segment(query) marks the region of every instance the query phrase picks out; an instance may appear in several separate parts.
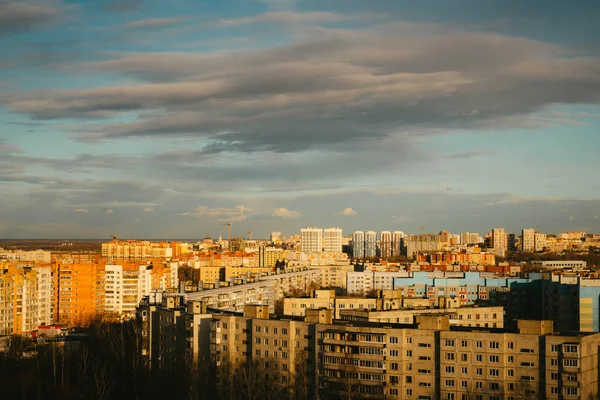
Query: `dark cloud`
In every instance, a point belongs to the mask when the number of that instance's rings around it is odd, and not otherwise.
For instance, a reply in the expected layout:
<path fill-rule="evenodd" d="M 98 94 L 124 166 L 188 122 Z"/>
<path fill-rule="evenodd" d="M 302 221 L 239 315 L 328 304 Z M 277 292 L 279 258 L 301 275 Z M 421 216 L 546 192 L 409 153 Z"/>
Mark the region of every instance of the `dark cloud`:
<path fill-rule="evenodd" d="M 40 4 L 21 2 L 0 2 L 0 35 L 23 32 L 39 28 L 57 20 L 60 16 L 60 9 L 48 4 Z"/>
<path fill-rule="evenodd" d="M 315 38 L 302 43 L 265 50 L 199 54 L 172 53 L 156 54 L 121 54 L 110 60 L 62 66 L 65 71 L 77 71 L 80 67 L 90 71 L 120 73 L 148 81 L 137 85 L 73 91 L 57 91 L 1 96 L 0 102 L 13 111 L 44 119 L 76 118 L 81 119 L 111 118 L 126 112 L 141 112 L 136 121 L 85 126 L 76 133 L 79 139 L 143 136 L 203 137 L 207 143 L 202 152 L 209 154 L 228 152 L 291 152 L 337 146 L 341 148 L 368 148 L 378 140 L 404 133 L 420 134 L 455 129 L 543 127 L 577 122 L 563 118 L 537 118 L 532 114 L 556 103 L 600 103 L 600 59 L 579 56 L 567 48 L 521 38 L 443 28 L 431 35 L 414 34 L 422 29 L 418 24 L 390 24 L 377 31 L 343 31 L 316 29 Z"/>

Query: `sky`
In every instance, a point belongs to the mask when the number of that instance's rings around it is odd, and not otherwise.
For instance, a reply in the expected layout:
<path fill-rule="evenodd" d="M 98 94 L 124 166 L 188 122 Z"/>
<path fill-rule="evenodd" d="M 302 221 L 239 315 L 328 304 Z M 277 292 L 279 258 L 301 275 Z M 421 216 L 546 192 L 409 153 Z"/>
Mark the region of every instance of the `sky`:
<path fill-rule="evenodd" d="M 600 1 L 515 0 L 172 0 L 56 0 L 0 2 L 0 238 L 107 238 L 114 233 L 125 238 L 196 238 L 226 236 L 226 222 L 232 222 L 232 236 L 267 237 L 272 230 L 294 235 L 304 226 L 341 227 L 346 234 L 359 230 L 441 231 L 486 233 L 496 226 L 513 233 L 532 226 L 548 233 L 572 231 L 600 232 L 600 23 Z"/>

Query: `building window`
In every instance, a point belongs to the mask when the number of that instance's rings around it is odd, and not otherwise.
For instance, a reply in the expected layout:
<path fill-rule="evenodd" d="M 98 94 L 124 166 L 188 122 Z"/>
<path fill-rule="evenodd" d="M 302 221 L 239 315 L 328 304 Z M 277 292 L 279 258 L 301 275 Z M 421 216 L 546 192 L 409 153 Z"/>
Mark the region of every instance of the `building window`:
<path fill-rule="evenodd" d="M 499 375 L 499 370 L 497 369 L 490 369 L 489 371 L 489 375 L 494 377 L 498 377 Z"/>
<path fill-rule="evenodd" d="M 455 383 L 456 382 L 452 379 L 446 379 L 445 382 L 445 386 L 448 387 L 454 387 Z"/>
<path fill-rule="evenodd" d="M 497 355 L 490 355 L 489 358 L 490 363 L 498 363 L 499 361 L 499 356 Z"/>
<path fill-rule="evenodd" d="M 482 362 L 483 360 L 483 355 L 481 354 L 477 354 L 476 357 L 476 361 L 478 362 Z"/>
<path fill-rule="evenodd" d="M 476 368 L 476 375 L 481 376 L 483 375 L 483 369 L 481 368 Z"/>
<path fill-rule="evenodd" d="M 452 339 L 446 339 L 445 342 L 445 346 L 448 347 L 454 347 L 455 343 L 456 342 Z"/>
<path fill-rule="evenodd" d="M 455 354 L 453 353 L 446 353 L 445 355 L 445 359 L 448 360 L 454 360 L 455 358 L 454 359 Z"/>
<path fill-rule="evenodd" d="M 452 373 L 453 375 L 454 371 L 454 366 L 446 366 L 445 369 L 446 373 Z"/>
<path fill-rule="evenodd" d="M 578 359 L 564 359 L 563 362 L 563 366 L 566 367 L 578 367 Z"/>
<path fill-rule="evenodd" d="M 476 341 L 476 347 L 478 348 L 482 348 L 483 346 L 483 342 L 481 341 Z"/>
<path fill-rule="evenodd" d="M 461 356 L 461 361 L 466 362 L 468 361 L 468 357 L 467 353 L 462 353 Z"/>
<path fill-rule="evenodd" d="M 461 347 L 465 348 L 468 347 L 468 341 L 466 340 L 462 340 L 461 343 Z"/>
<path fill-rule="evenodd" d="M 512 369 L 508 369 L 507 372 L 507 376 L 512 377 L 514 376 L 514 370 Z"/>
<path fill-rule="evenodd" d="M 492 349 L 499 349 L 499 342 L 495 342 L 495 341 L 493 342 L 489 342 L 489 348 Z"/>
<path fill-rule="evenodd" d="M 461 373 L 466 375 L 467 373 L 468 375 L 468 368 L 466 367 L 462 367 L 461 369 Z"/>
<path fill-rule="evenodd" d="M 552 346 L 551 344 L 551 352 L 559 352 L 560 350 L 561 345 L 557 344 L 553 344 Z M 556 389 L 558 389 L 557 387 Z"/>

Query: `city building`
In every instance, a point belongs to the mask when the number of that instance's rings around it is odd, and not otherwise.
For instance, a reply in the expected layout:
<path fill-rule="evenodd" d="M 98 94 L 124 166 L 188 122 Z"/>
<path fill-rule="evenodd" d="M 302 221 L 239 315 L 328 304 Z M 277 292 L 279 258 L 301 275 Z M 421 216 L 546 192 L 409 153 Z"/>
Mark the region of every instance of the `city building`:
<path fill-rule="evenodd" d="M 534 237 L 534 251 L 536 252 L 540 252 L 544 250 L 546 246 L 546 234 L 535 232 Z"/>
<path fill-rule="evenodd" d="M 37 278 L 36 273 L 31 267 L 23 266 L 12 263 L 7 265 L 0 265 L 0 336 L 8 335 L 29 333 L 36 329 L 41 322 L 39 317 L 38 308 Z M 50 292 L 44 295 L 49 296 Z"/>
<path fill-rule="evenodd" d="M 260 245 L 259 248 L 259 267 L 274 267 L 278 261 L 284 261 L 287 251 L 279 247 L 268 246 Z"/>
<path fill-rule="evenodd" d="M 85 325 L 104 312 L 104 264 L 64 264 L 56 261 L 53 265 L 53 288 L 54 292 L 53 309 L 53 322 L 71 326 Z"/>
<path fill-rule="evenodd" d="M 374 231 L 367 231 L 365 234 L 365 243 L 364 247 L 365 253 L 365 257 L 370 258 L 375 257 L 377 254 L 377 233 Z"/>
<path fill-rule="evenodd" d="M 347 309 L 375 309 L 377 304 L 377 299 L 373 298 L 355 297 L 344 297 L 336 296 L 334 290 L 316 290 L 312 293 L 310 298 L 304 297 L 301 298 L 287 297 L 283 299 L 283 315 L 298 316 L 305 316 L 306 309 L 321 309 L 323 308 L 331 310 L 334 318 L 338 318 L 339 311 Z"/>
<path fill-rule="evenodd" d="M 211 325 L 210 351 L 213 364 L 220 368 L 217 380 L 227 380 L 227 369 L 239 365 L 262 369 L 261 379 L 269 379 L 271 390 L 298 390 L 293 381 L 295 377 L 309 378 L 303 385 L 313 392 L 308 398 L 336 399 L 349 394 L 354 398 L 419 399 L 545 399 L 594 398 L 598 395 L 598 353 L 600 334 L 565 334 L 554 331 L 552 321 L 518 321 L 517 329 L 479 328 L 451 325 L 449 315 L 418 315 L 413 324 L 382 324 L 369 322 L 334 323 L 330 310 L 307 310 L 305 319 L 270 317 L 266 307 L 247 305 L 243 314 L 213 314 Z"/>
<path fill-rule="evenodd" d="M 502 251 L 507 249 L 507 237 L 504 229 L 502 228 L 494 228 L 492 231 L 492 247 L 498 251 Z"/>
<path fill-rule="evenodd" d="M 352 254 L 353 258 L 359 259 L 365 257 L 365 235 L 363 231 L 355 231 L 352 235 L 352 248 L 353 250 Z"/>
<path fill-rule="evenodd" d="M 398 257 L 402 255 L 403 255 L 403 240 L 405 236 L 403 232 L 401 231 L 394 231 L 392 234 L 392 256 L 394 257 Z"/>
<path fill-rule="evenodd" d="M 382 231 L 380 235 L 380 256 L 385 259 L 391 258 L 392 254 L 392 233 L 389 231 Z"/>
<path fill-rule="evenodd" d="M 533 252 L 534 250 L 535 235 L 535 231 L 532 227 L 527 229 L 523 229 L 522 231 L 521 238 L 521 251 L 529 252 Z"/>
<path fill-rule="evenodd" d="M 301 229 L 301 251 L 307 253 L 315 252 L 319 252 L 323 251 L 323 230 L 315 227 L 305 228 Z"/>
<path fill-rule="evenodd" d="M 342 229 L 338 228 L 324 228 L 323 250 L 324 252 L 337 253 L 342 253 L 342 240 L 343 236 Z"/>

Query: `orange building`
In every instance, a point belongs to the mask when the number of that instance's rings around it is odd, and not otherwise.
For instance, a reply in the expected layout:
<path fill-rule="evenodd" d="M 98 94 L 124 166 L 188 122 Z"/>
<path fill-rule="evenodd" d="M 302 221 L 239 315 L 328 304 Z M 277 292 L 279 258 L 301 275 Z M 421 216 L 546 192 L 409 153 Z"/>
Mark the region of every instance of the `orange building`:
<path fill-rule="evenodd" d="M 54 321 L 63 324 L 71 326 L 81 326 L 86 324 L 104 312 L 104 263 L 90 264 L 64 264 L 58 261 L 53 264 L 54 302 Z"/>

